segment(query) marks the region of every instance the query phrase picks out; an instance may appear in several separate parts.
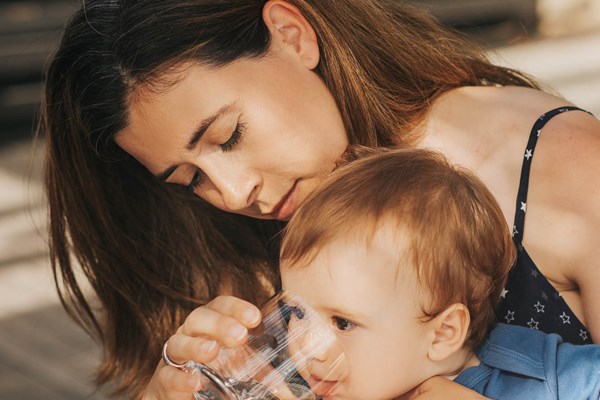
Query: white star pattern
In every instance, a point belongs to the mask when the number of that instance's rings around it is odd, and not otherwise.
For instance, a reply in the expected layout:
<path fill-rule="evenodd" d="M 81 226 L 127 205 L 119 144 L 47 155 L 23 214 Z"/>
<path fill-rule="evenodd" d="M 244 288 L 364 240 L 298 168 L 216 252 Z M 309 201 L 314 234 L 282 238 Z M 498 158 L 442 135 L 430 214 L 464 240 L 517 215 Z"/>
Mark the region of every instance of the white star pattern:
<path fill-rule="evenodd" d="M 525 153 L 525 158 L 529 161 L 532 156 L 532 151 L 531 149 L 527 149 Z"/>
<path fill-rule="evenodd" d="M 537 130 L 537 137 L 539 137 L 541 133 L 541 129 L 539 130 Z"/>
<path fill-rule="evenodd" d="M 515 226 L 513 226 L 513 231 L 512 235 L 513 237 L 519 233 L 517 230 L 517 227 Z"/>
<path fill-rule="evenodd" d="M 527 205 L 525 204 L 527 203 L 521 202 L 521 206 L 520 209 L 524 212 L 526 212 Z"/>
<path fill-rule="evenodd" d="M 537 312 L 540 313 L 545 313 L 544 309 L 545 307 L 545 305 L 542 305 L 539 301 L 533 306 L 535 307 Z"/>
<path fill-rule="evenodd" d="M 509 291 L 504 288 L 502 291 L 501 296 L 503 298 L 505 298 L 506 295 Z"/>
<path fill-rule="evenodd" d="M 564 324 L 571 324 L 570 320 L 570 316 L 566 315 L 566 314 L 563 310 L 563 313 L 559 316 Z"/>
<path fill-rule="evenodd" d="M 514 320 L 514 313 L 516 312 L 509 310 L 504 318 L 505 319 L 507 324 L 511 324 L 509 323 Z"/>
<path fill-rule="evenodd" d="M 532 317 L 528 323 L 527 321 L 527 325 L 532 329 L 534 329 L 538 330 L 538 321 L 535 321 Z"/>
<path fill-rule="evenodd" d="M 587 337 L 587 332 L 581 329 L 580 330 L 579 336 L 585 341 L 586 339 L 587 341 L 588 335 Z"/>
<path fill-rule="evenodd" d="M 530 272 L 530 273 L 533 277 L 537 278 L 539 275 L 538 271 L 534 269 L 533 268 Z"/>

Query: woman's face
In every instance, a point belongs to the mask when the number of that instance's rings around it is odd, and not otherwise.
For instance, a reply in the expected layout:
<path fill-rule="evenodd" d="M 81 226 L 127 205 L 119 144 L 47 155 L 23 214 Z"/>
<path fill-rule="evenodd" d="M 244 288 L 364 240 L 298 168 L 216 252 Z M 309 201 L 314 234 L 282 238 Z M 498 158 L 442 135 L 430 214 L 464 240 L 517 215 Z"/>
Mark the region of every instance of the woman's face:
<path fill-rule="evenodd" d="M 188 187 L 196 194 L 220 209 L 257 218 L 287 220 L 305 198 L 330 171 L 348 144 L 340 113 L 331 94 L 318 75 L 294 58 L 284 56 L 285 52 L 265 56 L 259 59 L 240 59 L 218 69 L 196 64 L 183 66 L 172 73 L 175 83 L 162 90 L 139 90 L 130 98 L 130 124 L 114 137 L 118 145 L 134 157 L 159 179 Z"/>

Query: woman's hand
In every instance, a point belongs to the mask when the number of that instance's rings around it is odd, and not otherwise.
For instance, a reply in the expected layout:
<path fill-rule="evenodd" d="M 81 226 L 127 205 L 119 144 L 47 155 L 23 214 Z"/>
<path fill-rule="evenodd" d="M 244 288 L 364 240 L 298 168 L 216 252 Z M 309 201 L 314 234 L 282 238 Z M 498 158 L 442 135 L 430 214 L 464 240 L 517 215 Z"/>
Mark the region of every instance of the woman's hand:
<path fill-rule="evenodd" d="M 257 307 L 248 302 L 232 296 L 219 296 L 205 306 L 195 309 L 187 318 L 184 323 L 173 336 L 168 339 L 168 355 L 171 360 L 178 363 L 183 363 L 189 360 L 204 363 L 211 361 L 217 356 L 221 346 L 228 347 L 236 347 L 246 342 L 248 337 L 248 329 L 256 327 L 261 319 L 260 311 Z M 202 383 L 200 377 L 182 371 L 174 367 L 165 365 L 161 360 L 143 396 L 143 400 L 188 400 L 193 399 L 193 393 L 202 389 Z"/>
<path fill-rule="evenodd" d="M 414 391 L 409 400 L 489 400 L 489 399 L 472 390 L 465 387 L 444 377 L 437 376 L 429 379 L 424 382 Z"/>

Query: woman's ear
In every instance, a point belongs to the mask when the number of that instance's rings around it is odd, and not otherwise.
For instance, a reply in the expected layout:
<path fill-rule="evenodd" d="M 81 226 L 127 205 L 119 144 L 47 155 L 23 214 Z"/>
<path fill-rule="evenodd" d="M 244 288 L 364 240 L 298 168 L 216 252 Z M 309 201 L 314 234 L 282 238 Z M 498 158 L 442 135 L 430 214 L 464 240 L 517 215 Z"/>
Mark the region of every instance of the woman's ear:
<path fill-rule="evenodd" d="M 293 55 L 297 56 L 306 67 L 312 70 L 319 64 L 319 47 L 316 34 L 313 28 L 310 24 L 296 7 L 284 0 L 269 0 L 263 7 L 262 17 L 271 35 L 271 47 L 277 49 L 285 49 L 291 51 Z"/>
<path fill-rule="evenodd" d="M 432 361 L 441 361 L 463 348 L 464 343 L 468 332 L 470 321 L 470 315 L 468 309 L 464 304 L 457 303 L 450 306 L 431 321 L 433 332 L 433 339 L 429 346 L 427 356 Z"/>

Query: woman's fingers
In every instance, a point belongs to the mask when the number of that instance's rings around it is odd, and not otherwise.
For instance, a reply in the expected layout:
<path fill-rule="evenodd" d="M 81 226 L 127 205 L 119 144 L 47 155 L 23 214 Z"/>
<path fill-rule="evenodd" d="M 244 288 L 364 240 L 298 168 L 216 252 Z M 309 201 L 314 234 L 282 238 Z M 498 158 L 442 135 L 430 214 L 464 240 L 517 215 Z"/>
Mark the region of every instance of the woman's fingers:
<path fill-rule="evenodd" d="M 174 335 L 167 340 L 167 357 L 175 363 L 182 364 L 190 360 L 199 363 L 208 363 L 216 358 L 221 347 L 237 347 L 246 342 L 249 328 L 255 327 L 260 323 L 261 315 L 257 307 L 246 301 L 230 296 L 219 296 L 206 305 L 193 311 Z M 182 371 L 172 366 L 167 366 L 161 361 L 147 389 L 143 399 L 178 400 L 190 400 L 194 392 L 203 390 L 202 378 L 197 374 Z"/>
<path fill-rule="evenodd" d="M 197 391 L 202 390 L 203 387 L 199 375 L 188 373 L 170 366 L 164 366 L 158 373 L 158 379 L 164 393 L 168 396 L 165 397 L 170 400 L 175 400 L 182 399 L 189 400 L 192 394 Z"/>
<path fill-rule="evenodd" d="M 206 363 L 214 359 L 217 355 L 220 347 L 215 340 L 189 336 L 182 334 L 174 334 L 167 342 L 167 355 L 171 361 L 180 364 L 192 360 L 198 363 Z"/>
<path fill-rule="evenodd" d="M 248 327 L 254 327 L 259 323 L 261 315 L 259 309 L 251 303 L 232 296 L 218 296 L 206 305 L 206 308 L 214 310 L 224 315 L 230 316 L 243 323 Z"/>
<path fill-rule="evenodd" d="M 201 337 L 205 339 L 210 338 L 217 341 L 226 347 L 236 347 L 245 342 L 248 333 L 248 329 L 257 326 L 260 321 L 261 315 L 257 307 L 246 301 L 230 296 L 219 296 L 205 306 L 198 308 L 191 313 L 178 331 L 178 333 L 192 337 Z"/>
<path fill-rule="evenodd" d="M 142 400 L 189 400 L 193 399 L 193 394 L 198 391 L 203 390 L 204 386 L 200 377 L 196 375 L 187 373 L 171 366 L 167 366 L 161 361 L 158 365 L 156 370 L 149 383 L 142 397 Z"/>

